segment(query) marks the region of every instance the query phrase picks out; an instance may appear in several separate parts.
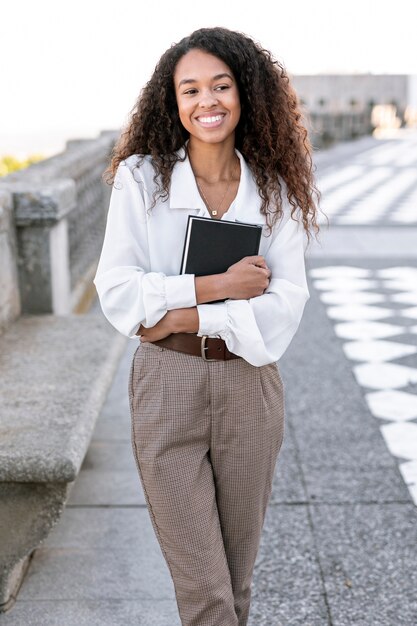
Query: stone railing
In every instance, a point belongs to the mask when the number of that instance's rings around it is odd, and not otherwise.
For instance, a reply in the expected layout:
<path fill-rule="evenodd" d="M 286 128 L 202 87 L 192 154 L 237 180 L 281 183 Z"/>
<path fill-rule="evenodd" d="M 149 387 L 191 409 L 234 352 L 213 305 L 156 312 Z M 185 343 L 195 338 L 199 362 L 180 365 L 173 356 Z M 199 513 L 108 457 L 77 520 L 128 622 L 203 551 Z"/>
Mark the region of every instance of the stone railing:
<path fill-rule="evenodd" d="M 102 133 L 97 139 L 69 141 L 64 152 L 6 177 L 0 180 L 0 193 L 2 198 L 12 197 L 16 235 L 21 308 L 23 313 L 47 313 L 64 314 L 81 310 L 94 294 L 92 280 L 102 243 L 106 216 L 111 187 L 102 180 L 102 174 L 118 133 L 111 131 Z M 10 200 L 4 200 L 5 206 L 10 206 Z"/>
<path fill-rule="evenodd" d="M 363 136 L 371 134 L 374 129 L 372 124 L 370 111 L 334 112 L 316 112 L 308 113 L 305 121 L 309 131 L 310 140 L 315 148 L 325 148 L 333 144 L 354 139 Z"/>

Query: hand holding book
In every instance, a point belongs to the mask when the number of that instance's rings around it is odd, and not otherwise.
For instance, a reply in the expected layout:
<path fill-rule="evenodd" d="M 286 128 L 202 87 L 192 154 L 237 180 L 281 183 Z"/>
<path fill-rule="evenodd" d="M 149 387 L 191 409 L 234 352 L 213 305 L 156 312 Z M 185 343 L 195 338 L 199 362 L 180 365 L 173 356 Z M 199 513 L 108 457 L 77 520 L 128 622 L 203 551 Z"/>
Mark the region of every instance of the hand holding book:
<path fill-rule="evenodd" d="M 268 286 L 271 273 L 263 257 L 258 254 L 262 229 L 260 225 L 198 217 L 189 215 L 180 273 L 195 274 L 197 303 L 215 302 L 227 299 L 248 299 L 262 294 Z"/>
<path fill-rule="evenodd" d="M 269 280 L 271 273 L 263 257 L 245 257 L 240 261 L 233 265 L 225 272 L 218 274 L 205 276 L 195 277 L 195 282 L 196 300 L 197 304 L 220 302 L 226 299 L 249 299 L 261 295 L 265 292 L 269 285 Z M 249 260 L 253 258 L 260 260 L 255 263 Z"/>
<path fill-rule="evenodd" d="M 234 299 L 246 299 L 261 295 L 268 288 L 271 272 L 262 256 L 249 256 L 242 259 L 228 268 L 226 272 L 226 277 L 230 277 L 229 298 Z"/>

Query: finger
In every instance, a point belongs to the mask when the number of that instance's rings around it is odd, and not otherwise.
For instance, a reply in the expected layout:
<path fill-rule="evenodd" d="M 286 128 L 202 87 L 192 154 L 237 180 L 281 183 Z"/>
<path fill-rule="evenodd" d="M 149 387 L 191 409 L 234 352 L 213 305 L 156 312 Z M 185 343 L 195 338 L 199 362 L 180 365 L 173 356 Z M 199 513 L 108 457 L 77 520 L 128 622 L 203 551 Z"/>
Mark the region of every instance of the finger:
<path fill-rule="evenodd" d="M 262 261 L 256 264 L 256 266 L 260 267 L 264 269 L 269 270 L 269 268 L 265 260 Z"/>
<path fill-rule="evenodd" d="M 267 267 L 254 266 L 257 268 L 256 271 L 259 271 L 261 273 L 265 276 L 269 277 L 271 274 L 271 270 Z"/>
<path fill-rule="evenodd" d="M 265 260 L 263 256 L 261 255 L 255 255 L 251 256 L 248 256 L 243 258 L 242 261 L 244 261 L 247 263 L 256 264 L 254 265 L 265 263 Z"/>

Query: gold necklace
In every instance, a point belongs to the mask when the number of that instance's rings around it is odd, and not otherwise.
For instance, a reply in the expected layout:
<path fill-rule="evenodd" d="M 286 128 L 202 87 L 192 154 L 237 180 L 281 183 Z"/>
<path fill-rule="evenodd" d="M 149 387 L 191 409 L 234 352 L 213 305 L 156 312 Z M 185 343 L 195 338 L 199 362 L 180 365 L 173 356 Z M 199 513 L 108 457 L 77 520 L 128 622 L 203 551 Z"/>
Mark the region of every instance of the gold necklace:
<path fill-rule="evenodd" d="M 217 216 L 220 209 L 223 203 L 230 188 L 237 166 L 238 162 L 235 162 L 231 176 L 228 185 L 224 194 L 222 197 L 217 209 L 212 209 L 196 177 L 195 178 L 198 189 L 204 201 L 212 216 Z"/>

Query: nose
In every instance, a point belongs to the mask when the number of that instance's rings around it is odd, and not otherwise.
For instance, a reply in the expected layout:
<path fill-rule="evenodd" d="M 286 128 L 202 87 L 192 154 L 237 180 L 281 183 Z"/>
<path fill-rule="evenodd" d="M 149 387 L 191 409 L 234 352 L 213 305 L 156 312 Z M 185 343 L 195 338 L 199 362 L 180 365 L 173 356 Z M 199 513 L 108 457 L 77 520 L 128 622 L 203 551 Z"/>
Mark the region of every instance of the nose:
<path fill-rule="evenodd" d="M 216 95 L 211 90 L 207 90 L 203 92 L 202 91 L 199 104 L 201 108 L 210 108 L 218 104 L 218 99 Z"/>

